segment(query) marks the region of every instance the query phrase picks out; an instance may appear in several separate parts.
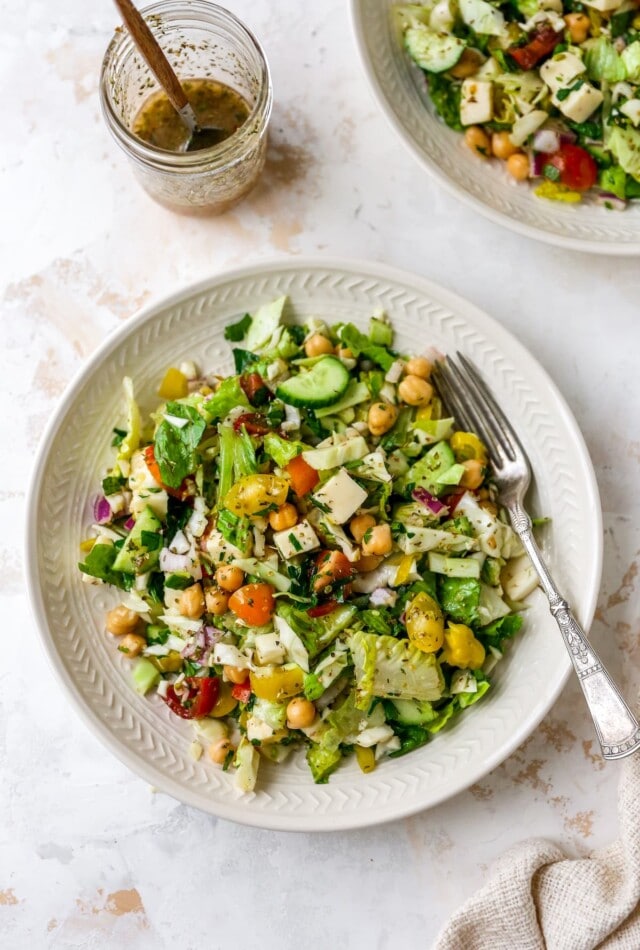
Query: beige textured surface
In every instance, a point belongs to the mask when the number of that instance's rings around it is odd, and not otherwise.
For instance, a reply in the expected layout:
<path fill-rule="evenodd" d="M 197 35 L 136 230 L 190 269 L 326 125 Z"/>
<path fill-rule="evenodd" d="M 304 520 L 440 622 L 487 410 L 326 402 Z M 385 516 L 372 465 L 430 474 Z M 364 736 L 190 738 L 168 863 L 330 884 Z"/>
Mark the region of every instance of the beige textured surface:
<path fill-rule="evenodd" d="M 413 270 L 473 300 L 516 334 L 558 383 L 584 432 L 597 473 L 605 515 L 603 583 L 591 638 L 631 699 L 640 688 L 640 389 L 638 385 L 638 265 L 632 260 L 609 261 L 546 247 L 492 224 L 452 198 L 421 170 L 376 111 L 353 49 L 345 0 L 329 0 L 313 7 L 295 0 L 234 0 L 227 5 L 251 26 L 264 44 L 273 70 L 276 100 L 268 172 L 257 193 L 222 221 L 181 220 L 153 205 L 139 190 L 101 123 L 96 95 L 98 67 L 116 18 L 110 0 L 13 3 L 1 0 L 0 76 L 13 97 L 2 97 L 0 275 L 1 314 L 0 621 L 2 632 L 2 688 L 0 692 L 0 930 L 10 950 L 98 948 L 140 950 L 241 946 L 246 950 L 426 950 L 447 918 L 485 882 L 491 863 L 509 847 L 530 836 L 545 836 L 571 856 L 584 856 L 617 836 L 616 795 L 620 766 L 601 762 L 577 684 L 571 682 L 541 726 L 507 761 L 475 786 L 440 807 L 385 827 L 321 837 L 264 832 L 215 820 L 151 790 L 104 749 L 72 711 L 41 651 L 24 592 L 22 546 L 25 488 L 40 435 L 68 381 L 105 337 L 143 304 L 191 282 L 276 253 L 361 256 Z M 130 893 L 129 911 L 113 913 L 119 893 Z"/>

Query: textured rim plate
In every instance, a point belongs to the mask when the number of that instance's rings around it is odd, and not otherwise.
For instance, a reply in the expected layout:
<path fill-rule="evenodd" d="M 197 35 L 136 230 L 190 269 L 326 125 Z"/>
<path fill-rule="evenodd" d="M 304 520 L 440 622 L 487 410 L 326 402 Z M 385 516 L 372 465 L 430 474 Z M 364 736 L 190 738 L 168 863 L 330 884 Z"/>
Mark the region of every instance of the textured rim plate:
<path fill-rule="evenodd" d="M 372 92 L 388 120 L 423 167 L 450 192 L 490 219 L 537 240 L 577 250 L 610 255 L 631 255 L 640 253 L 640 203 L 636 202 L 622 213 L 595 206 L 573 206 L 536 198 L 532 190 L 511 180 L 499 162 L 482 162 L 464 145 L 462 136 L 448 128 L 437 118 L 427 93 L 424 77 L 420 70 L 412 65 L 402 48 L 391 18 L 392 0 L 351 0 L 352 22 L 359 51 Z"/>
<path fill-rule="evenodd" d="M 122 416 L 121 379 L 126 374 L 133 376 L 143 409 L 154 405 L 154 390 L 167 365 L 192 357 L 204 368 L 228 373 L 232 368 L 229 348 L 222 338 L 224 324 L 286 292 L 297 315 L 352 320 L 364 327 L 375 308 L 383 307 L 394 321 L 397 348 L 414 351 L 431 343 L 446 352 L 458 347 L 481 367 L 520 432 L 538 476 L 533 508 L 554 518 L 548 553 L 552 570 L 587 628 L 592 620 L 600 578 L 602 549 L 600 508 L 593 470 L 579 430 L 564 401 L 543 370 L 506 330 L 472 305 L 424 279 L 375 264 L 296 259 L 242 269 L 194 286 L 142 311 L 103 343 L 68 389 L 46 431 L 36 462 L 28 500 L 27 575 L 34 611 L 49 658 L 78 711 L 109 749 L 143 778 L 183 802 L 224 818 L 268 828 L 292 830 L 333 830 L 369 825 L 404 816 L 441 802 L 472 784 L 507 757 L 533 730 L 559 695 L 569 670 L 568 657 L 540 592 L 535 593 L 524 633 L 500 668 L 487 699 L 419 751 L 400 759 L 385 761 L 367 777 L 352 763 L 340 768 L 327 786 L 314 786 L 302 755 L 279 767 L 263 762 L 257 791 L 243 798 L 233 789 L 232 777 L 205 761 L 194 762 L 188 752 L 192 731 L 158 699 L 142 699 L 132 690 L 126 661 L 103 631 L 104 613 L 118 597 L 106 587 L 82 584 L 76 568 L 78 545 L 91 518 L 91 499 L 111 456 L 111 430 Z"/>

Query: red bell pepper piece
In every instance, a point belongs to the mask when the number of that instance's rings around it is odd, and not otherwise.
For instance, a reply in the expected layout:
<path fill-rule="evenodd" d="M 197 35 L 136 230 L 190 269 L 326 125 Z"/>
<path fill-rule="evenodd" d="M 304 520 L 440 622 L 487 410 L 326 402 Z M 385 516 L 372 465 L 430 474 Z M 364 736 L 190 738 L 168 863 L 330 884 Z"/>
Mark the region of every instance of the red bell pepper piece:
<path fill-rule="evenodd" d="M 508 48 L 507 52 L 523 70 L 529 70 L 538 64 L 540 60 L 551 53 L 557 44 L 563 41 L 563 33 L 557 33 L 548 23 L 542 23 L 535 31 L 526 45 Z"/>
<path fill-rule="evenodd" d="M 231 691 L 232 697 L 239 701 L 246 704 L 249 700 L 251 695 L 251 685 L 250 680 L 248 677 L 243 683 L 234 685 Z"/>

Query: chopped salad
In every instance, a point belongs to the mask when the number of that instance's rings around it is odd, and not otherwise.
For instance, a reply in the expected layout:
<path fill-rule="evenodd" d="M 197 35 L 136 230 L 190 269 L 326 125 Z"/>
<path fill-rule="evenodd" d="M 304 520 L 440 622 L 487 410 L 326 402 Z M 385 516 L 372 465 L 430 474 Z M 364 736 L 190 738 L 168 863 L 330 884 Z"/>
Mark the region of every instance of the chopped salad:
<path fill-rule="evenodd" d="M 125 378 L 126 421 L 113 431 L 114 463 L 104 478 L 79 568 L 86 582 L 109 584 L 120 590 L 120 603 L 106 615 L 106 629 L 132 666 L 133 684 L 139 693 L 156 695 L 174 715 L 193 723 L 192 752 L 234 772 L 239 789 L 253 790 L 263 758 L 279 764 L 302 745 L 314 782 L 324 783 L 344 758 L 354 755 L 363 772 L 371 772 L 382 757 L 403 755 L 420 746 L 491 689 L 490 674 L 522 623 L 521 603 L 537 582 L 488 480 L 486 448 L 474 433 L 458 430 L 429 382 L 433 358 L 395 353 L 392 326 L 383 314 L 372 317 L 367 334 L 349 322 L 332 325 L 310 318 L 303 326 L 287 321 L 288 299 L 281 297 L 226 328 L 225 336 L 232 346 L 236 372 L 226 377 L 203 376 L 192 362 L 169 368 L 159 385 L 159 403 L 147 419 L 138 408 L 131 379 Z"/>
<path fill-rule="evenodd" d="M 640 196 L 640 9 L 634 0 L 430 0 L 424 3 L 397 5 L 394 9 L 408 54 L 427 76 L 430 97 L 439 116 L 449 127 L 464 133 L 466 144 L 480 157 L 502 159 L 509 174 L 518 181 L 533 181 L 536 196 L 574 204 L 586 199 L 618 211 Z"/>

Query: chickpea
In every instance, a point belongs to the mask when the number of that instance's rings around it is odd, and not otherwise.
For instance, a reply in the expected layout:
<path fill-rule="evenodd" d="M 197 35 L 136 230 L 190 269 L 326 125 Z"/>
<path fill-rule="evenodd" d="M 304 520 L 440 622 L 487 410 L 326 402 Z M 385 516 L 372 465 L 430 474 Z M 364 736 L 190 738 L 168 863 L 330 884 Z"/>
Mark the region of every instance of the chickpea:
<path fill-rule="evenodd" d="M 147 642 L 145 638 L 139 634 L 129 633 L 122 637 L 118 646 L 118 650 L 124 653 L 129 658 L 133 658 L 139 655 L 146 646 Z"/>
<path fill-rule="evenodd" d="M 245 577 L 244 573 L 240 568 L 231 566 L 224 565 L 217 569 L 215 575 L 215 579 L 219 587 L 224 591 L 233 592 L 244 584 Z"/>
<path fill-rule="evenodd" d="M 269 524 L 274 531 L 281 531 L 295 526 L 298 520 L 298 512 L 294 505 L 290 503 L 285 503 L 279 507 L 277 511 L 270 512 L 269 517 Z"/>
<path fill-rule="evenodd" d="M 178 602 L 178 608 L 181 615 L 193 619 L 199 619 L 205 611 L 205 600 L 202 587 L 198 582 L 183 591 Z"/>
<path fill-rule="evenodd" d="M 404 371 L 405 375 L 412 375 L 428 381 L 432 371 L 432 364 L 426 357 L 413 357 L 405 364 Z"/>
<path fill-rule="evenodd" d="M 335 349 L 335 355 L 340 358 L 345 359 L 353 359 L 354 357 L 353 351 L 348 347 L 344 347 L 338 344 Z"/>
<path fill-rule="evenodd" d="M 465 144 L 474 152 L 482 158 L 489 158 L 491 155 L 491 142 L 488 136 L 480 126 L 469 126 L 465 132 Z"/>
<path fill-rule="evenodd" d="M 390 526 L 386 523 L 369 529 L 362 542 L 362 552 L 365 556 L 372 555 L 384 555 L 389 553 L 392 548 L 392 539 Z"/>
<path fill-rule="evenodd" d="M 134 632 L 140 625 L 140 618 L 138 614 L 122 605 L 113 609 L 107 613 L 105 622 L 107 631 L 115 636 L 121 636 L 125 634 Z"/>
<path fill-rule="evenodd" d="M 368 414 L 368 426 L 372 435 L 376 436 L 380 436 L 387 432 L 394 424 L 397 418 L 398 412 L 395 406 L 388 403 L 380 402 L 376 402 L 371 405 Z"/>
<path fill-rule="evenodd" d="M 468 489 L 476 489 L 481 485 L 484 477 L 484 466 L 478 459 L 468 459 L 462 463 L 465 471 L 460 481 L 461 486 Z"/>
<path fill-rule="evenodd" d="M 518 181 L 525 181 L 529 176 L 529 161 L 526 155 L 522 153 L 515 153 L 506 160 L 506 166 L 507 170 L 512 177 Z"/>
<path fill-rule="evenodd" d="M 508 132 L 504 131 L 500 132 L 495 132 L 492 136 L 491 142 L 493 154 L 498 158 L 506 161 L 512 155 L 519 153 L 519 149 L 512 143 Z"/>
<path fill-rule="evenodd" d="M 379 556 L 375 555 L 370 555 L 366 556 L 361 556 L 356 563 L 356 568 L 358 573 L 368 573 L 377 569 L 383 559 Z"/>
<path fill-rule="evenodd" d="M 471 48 L 466 48 L 463 52 L 460 58 L 454 67 L 448 72 L 455 78 L 463 79 L 473 75 L 477 71 L 484 61 L 482 55 L 477 51 Z"/>
<path fill-rule="evenodd" d="M 352 536 L 358 544 L 361 543 L 366 532 L 374 527 L 376 523 L 374 517 L 369 514 L 362 514 L 356 516 L 351 519 L 349 526 Z"/>
<path fill-rule="evenodd" d="M 309 727 L 314 721 L 316 717 L 316 708 L 312 702 L 301 697 L 298 697 L 291 700 L 287 706 L 287 719 L 289 727 L 293 729 L 301 729 Z"/>
<path fill-rule="evenodd" d="M 398 387 L 398 394 L 401 400 L 409 405 L 416 406 L 423 406 L 429 403 L 433 395 L 433 387 L 424 379 L 415 375 L 407 375 L 400 383 Z"/>
<path fill-rule="evenodd" d="M 205 592 L 205 598 L 206 610 L 214 616 L 220 616 L 227 612 L 228 606 L 229 594 L 215 587 L 209 587 Z"/>
<path fill-rule="evenodd" d="M 327 337 L 320 333 L 315 333 L 305 342 L 305 352 L 308 357 L 312 358 L 326 354 L 333 353 L 333 346 L 331 342 Z"/>
<path fill-rule="evenodd" d="M 564 20 L 567 26 L 571 39 L 574 44 L 582 44 L 586 39 L 590 29 L 590 18 L 583 13 L 571 13 L 564 16 Z"/>
<path fill-rule="evenodd" d="M 211 744 L 208 748 L 208 753 L 210 760 L 216 764 L 223 765 L 229 752 L 235 749 L 229 739 L 225 738 L 222 738 Z"/>
<path fill-rule="evenodd" d="M 238 668 L 233 666 L 225 665 L 223 668 L 224 676 L 226 680 L 236 685 L 244 684 L 248 676 L 248 670 Z"/>

